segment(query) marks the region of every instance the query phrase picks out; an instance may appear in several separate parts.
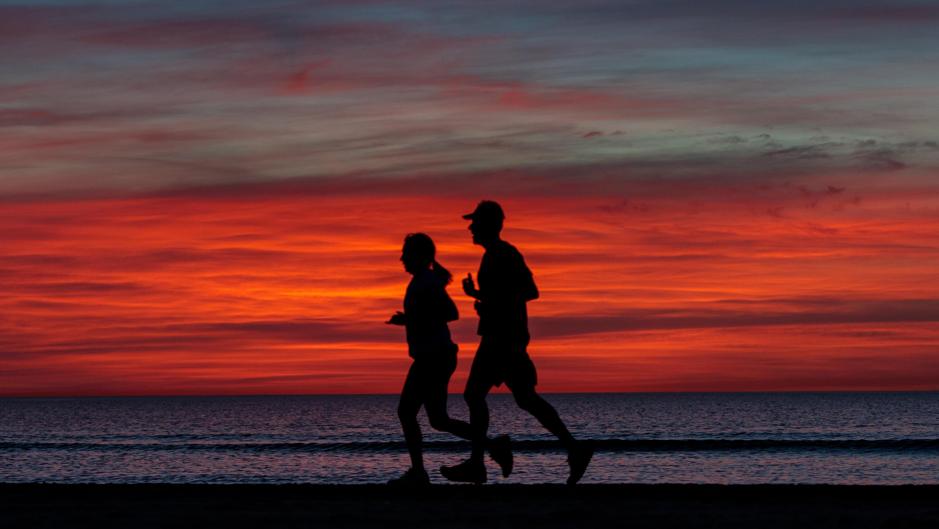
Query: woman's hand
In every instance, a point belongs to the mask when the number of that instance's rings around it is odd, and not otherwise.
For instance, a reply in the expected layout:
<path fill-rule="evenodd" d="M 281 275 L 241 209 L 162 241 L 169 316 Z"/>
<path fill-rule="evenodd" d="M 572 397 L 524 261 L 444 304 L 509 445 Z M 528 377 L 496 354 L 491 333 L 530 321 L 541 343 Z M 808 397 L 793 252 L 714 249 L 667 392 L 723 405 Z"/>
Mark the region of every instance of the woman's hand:
<path fill-rule="evenodd" d="M 386 324 L 402 326 L 406 324 L 406 316 L 402 311 L 397 311 L 389 320 L 385 322 Z"/>

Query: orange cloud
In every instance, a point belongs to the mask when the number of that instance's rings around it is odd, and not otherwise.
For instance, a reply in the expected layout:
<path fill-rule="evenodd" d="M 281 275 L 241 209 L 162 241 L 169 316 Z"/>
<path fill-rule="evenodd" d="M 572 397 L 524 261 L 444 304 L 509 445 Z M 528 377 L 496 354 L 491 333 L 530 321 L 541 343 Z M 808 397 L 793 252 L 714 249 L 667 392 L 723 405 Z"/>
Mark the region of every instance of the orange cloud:
<path fill-rule="evenodd" d="M 472 245 L 461 217 L 476 201 L 453 193 L 417 194 L 417 181 L 395 193 L 393 184 L 317 186 L 275 185 L 118 198 L 39 200 L 4 203 L 0 264 L 0 346 L 5 353 L 0 382 L 3 395 L 124 394 L 350 393 L 398 391 L 408 360 L 401 330 L 382 324 L 399 307 L 408 278 L 397 259 L 405 233 L 425 230 L 437 241 L 440 260 L 458 276 L 476 270 L 482 250 Z M 866 389 L 936 389 L 935 345 L 939 336 L 939 272 L 935 268 L 938 193 L 906 189 L 878 190 L 860 183 L 835 193 L 816 185 L 810 196 L 794 185 L 752 187 L 726 184 L 693 188 L 691 183 L 649 182 L 622 186 L 613 197 L 590 192 L 566 197 L 557 192 L 478 196 L 502 199 L 508 215 L 505 237 L 523 250 L 541 288 L 543 298 L 531 305 L 533 345 L 545 391 Z M 460 390 L 476 341 L 475 316 L 467 298 L 451 285 L 463 318 L 453 326 L 463 359 L 451 389 Z"/>

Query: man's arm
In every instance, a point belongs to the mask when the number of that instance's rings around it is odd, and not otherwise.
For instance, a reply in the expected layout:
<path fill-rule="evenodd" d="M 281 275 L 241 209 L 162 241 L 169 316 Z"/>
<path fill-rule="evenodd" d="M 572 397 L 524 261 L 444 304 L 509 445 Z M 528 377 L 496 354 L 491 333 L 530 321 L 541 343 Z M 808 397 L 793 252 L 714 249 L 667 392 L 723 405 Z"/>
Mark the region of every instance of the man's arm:
<path fill-rule="evenodd" d="M 522 275 L 521 285 L 522 287 L 520 291 L 523 300 L 526 302 L 535 300 L 539 298 L 539 292 L 533 278 L 533 274 L 523 262 L 524 271 Z"/>
<path fill-rule="evenodd" d="M 466 277 L 462 281 L 462 287 L 465 294 L 474 299 L 479 300 L 480 298 L 480 293 L 476 286 L 471 273 L 468 273 Z"/>
<path fill-rule="evenodd" d="M 526 302 L 535 300 L 539 298 L 539 292 L 534 280 L 533 274 L 524 259 L 520 252 L 516 252 L 517 259 L 514 264 L 515 270 L 515 281 L 517 284 L 517 291 L 522 301 Z"/>

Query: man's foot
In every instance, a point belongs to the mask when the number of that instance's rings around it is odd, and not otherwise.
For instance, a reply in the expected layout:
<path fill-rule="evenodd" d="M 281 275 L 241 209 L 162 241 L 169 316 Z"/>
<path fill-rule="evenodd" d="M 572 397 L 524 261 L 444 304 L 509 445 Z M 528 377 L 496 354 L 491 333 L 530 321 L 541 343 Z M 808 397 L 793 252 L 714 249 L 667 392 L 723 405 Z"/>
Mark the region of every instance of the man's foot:
<path fill-rule="evenodd" d="M 417 469 L 413 468 L 410 468 L 400 477 L 389 480 L 388 484 L 393 486 L 416 487 L 428 486 L 430 483 L 428 473 L 423 469 Z"/>
<path fill-rule="evenodd" d="M 500 435 L 489 442 L 488 448 L 491 458 L 500 466 L 502 475 L 505 478 L 509 477 L 513 469 L 514 461 L 511 445 L 510 437 L 507 435 Z"/>
<path fill-rule="evenodd" d="M 482 461 L 467 460 L 457 465 L 449 466 L 441 466 L 440 471 L 443 476 L 450 481 L 459 482 L 465 482 L 479 484 L 487 482 L 487 474 L 485 466 Z"/>
<path fill-rule="evenodd" d="M 567 481 L 567 485 L 575 485 L 583 476 L 589 464 L 594 453 L 594 449 L 591 443 L 582 441 L 576 443 L 570 451 L 568 457 L 568 463 L 570 467 L 570 475 Z"/>

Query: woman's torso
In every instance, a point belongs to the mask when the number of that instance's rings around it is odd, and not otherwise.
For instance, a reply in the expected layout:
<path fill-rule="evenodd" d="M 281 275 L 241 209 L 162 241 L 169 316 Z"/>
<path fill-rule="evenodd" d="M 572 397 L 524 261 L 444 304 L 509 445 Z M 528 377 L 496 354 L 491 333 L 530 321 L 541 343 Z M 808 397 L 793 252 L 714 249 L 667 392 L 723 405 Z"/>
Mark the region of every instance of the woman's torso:
<path fill-rule="evenodd" d="M 456 347 L 451 338 L 448 322 L 456 319 L 456 308 L 446 291 L 444 280 L 429 269 L 414 275 L 407 288 L 404 300 L 404 310 L 406 317 L 406 334 L 410 357 L 417 359 L 456 354 Z"/>

